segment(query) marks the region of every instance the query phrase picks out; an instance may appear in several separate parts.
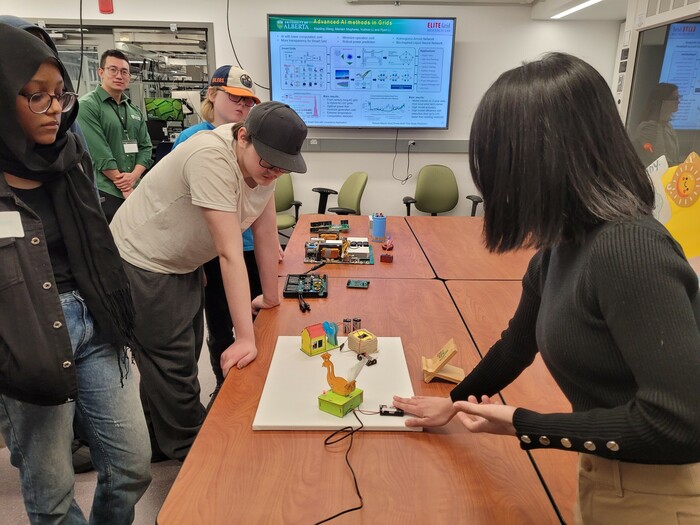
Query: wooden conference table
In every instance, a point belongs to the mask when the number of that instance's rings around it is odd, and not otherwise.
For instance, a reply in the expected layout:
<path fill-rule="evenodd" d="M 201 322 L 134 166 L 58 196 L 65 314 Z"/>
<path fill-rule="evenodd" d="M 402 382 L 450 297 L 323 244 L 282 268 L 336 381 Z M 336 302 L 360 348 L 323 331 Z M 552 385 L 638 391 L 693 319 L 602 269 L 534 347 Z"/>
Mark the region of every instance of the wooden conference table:
<path fill-rule="evenodd" d="M 521 280 L 530 259 L 535 252 L 531 250 L 525 250 L 504 254 L 492 254 L 484 246 L 482 238 L 483 221 L 482 217 L 444 216 L 410 216 L 405 219 L 439 279 L 498 280 Z"/>
<path fill-rule="evenodd" d="M 521 281 L 480 281 L 452 280 L 446 282 L 446 286 L 471 334 L 481 354 L 485 355 L 506 327 L 517 307 L 522 289 Z M 556 413 L 571 412 L 571 406 L 538 355 L 533 364 L 529 367 L 510 385 L 500 392 L 506 403 L 544 413 Z M 559 450 L 538 449 L 531 452 L 541 474 L 562 516 L 567 523 L 573 523 L 573 509 L 577 492 L 577 454 Z"/>
<path fill-rule="evenodd" d="M 361 316 L 363 326 L 378 336 L 401 336 L 415 395 L 447 395 L 453 385 L 442 383 L 423 383 L 419 357 L 434 354 L 450 337 L 455 339 L 459 352 L 451 362 L 469 371 L 480 359 L 443 282 L 433 279 L 373 279 L 368 290 L 345 289 L 346 276 L 329 278 L 329 299 L 309 299 L 312 311 L 302 314 L 295 299 L 284 299 L 280 307 L 261 312 L 254 325 L 260 354 L 255 362 L 241 370 L 233 370 L 226 380 L 158 516 L 159 525 L 255 523 L 314 523 L 358 504 L 350 473 L 344 460 L 348 439 L 327 449 L 322 445 L 327 431 L 252 431 L 253 421 L 278 335 L 299 335 L 305 326 L 323 321 Z M 539 524 L 560 522 L 528 457 L 513 437 L 469 434 L 456 419 L 445 427 L 413 433 L 363 431 L 355 435 L 349 459 L 356 472 L 365 507 L 331 521 L 338 524 L 363 523 L 404 524 L 408 523 Z M 337 425 L 358 424 L 350 414 Z"/>
<path fill-rule="evenodd" d="M 387 233 L 391 235 L 395 248 L 389 252 L 394 258 L 393 263 L 383 263 L 378 260 L 382 252 L 381 243 L 371 243 L 374 253 L 375 264 L 371 265 L 329 264 L 316 271 L 326 274 L 330 277 L 349 277 L 361 279 L 382 278 L 419 278 L 434 279 L 435 275 L 418 242 L 408 226 L 404 217 L 387 217 Z M 304 263 L 304 246 L 311 236 L 310 229 L 310 222 L 329 220 L 336 224 L 345 219 L 349 221 L 350 229 L 347 235 L 351 237 L 368 237 L 368 216 L 349 216 L 305 214 L 300 216 L 285 250 L 284 260 L 279 264 L 278 275 L 297 274 L 307 272 L 314 265 Z"/>

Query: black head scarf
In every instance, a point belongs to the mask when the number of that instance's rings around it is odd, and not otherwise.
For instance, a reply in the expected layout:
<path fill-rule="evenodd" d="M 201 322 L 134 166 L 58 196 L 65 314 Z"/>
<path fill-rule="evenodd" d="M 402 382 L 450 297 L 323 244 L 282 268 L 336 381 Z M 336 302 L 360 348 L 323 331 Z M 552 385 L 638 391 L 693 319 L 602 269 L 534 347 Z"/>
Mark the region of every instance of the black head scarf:
<path fill-rule="evenodd" d="M 133 344 L 133 310 L 127 277 L 107 223 L 101 211 L 95 190 L 89 175 L 92 171 L 90 160 L 73 133 L 67 131 L 77 116 L 77 103 L 71 111 L 63 114 L 55 142 L 48 145 L 36 145 L 29 142 L 19 123 L 16 108 L 16 100 L 20 91 L 44 62 L 50 61 L 58 67 L 67 86 L 72 85 L 64 67 L 50 48 L 33 35 L 5 24 L 0 24 L 0 104 L 4 111 L 0 123 L 0 172 L 6 172 L 21 178 L 42 182 L 51 196 L 60 228 L 64 238 L 72 273 L 101 334 L 119 347 Z"/>

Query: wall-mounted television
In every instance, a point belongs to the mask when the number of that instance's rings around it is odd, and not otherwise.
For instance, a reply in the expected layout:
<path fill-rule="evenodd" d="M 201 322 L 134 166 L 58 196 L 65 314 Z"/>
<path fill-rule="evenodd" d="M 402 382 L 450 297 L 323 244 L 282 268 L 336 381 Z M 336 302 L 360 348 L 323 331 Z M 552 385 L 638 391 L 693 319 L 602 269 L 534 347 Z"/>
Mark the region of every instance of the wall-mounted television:
<path fill-rule="evenodd" d="M 309 127 L 346 128 L 385 128 L 446 129 L 448 125 L 450 94 L 455 35 L 455 18 L 332 17 L 286 15 L 268 15 L 268 36 L 271 98 L 289 105 L 297 111 Z"/>

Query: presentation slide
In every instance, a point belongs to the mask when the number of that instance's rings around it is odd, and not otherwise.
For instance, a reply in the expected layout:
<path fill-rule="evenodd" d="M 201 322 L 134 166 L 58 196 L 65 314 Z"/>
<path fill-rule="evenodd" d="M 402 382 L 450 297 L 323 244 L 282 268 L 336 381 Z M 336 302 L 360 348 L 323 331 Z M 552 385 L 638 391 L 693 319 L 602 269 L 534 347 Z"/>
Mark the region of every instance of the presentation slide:
<path fill-rule="evenodd" d="M 288 104 L 295 109 L 310 127 L 387 128 L 415 128 L 446 129 L 448 124 L 451 76 L 455 29 L 455 19 L 389 18 L 325 18 L 321 17 L 268 15 L 268 25 L 271 98 Z"/>
<path fill-rule="evenodd" d="M 659 82 L 677 84 L 681 98 L 678 110 L 670 123 L 675 130 L 700 130 L 700 23 L 676 23 L 670 25 Z"/>

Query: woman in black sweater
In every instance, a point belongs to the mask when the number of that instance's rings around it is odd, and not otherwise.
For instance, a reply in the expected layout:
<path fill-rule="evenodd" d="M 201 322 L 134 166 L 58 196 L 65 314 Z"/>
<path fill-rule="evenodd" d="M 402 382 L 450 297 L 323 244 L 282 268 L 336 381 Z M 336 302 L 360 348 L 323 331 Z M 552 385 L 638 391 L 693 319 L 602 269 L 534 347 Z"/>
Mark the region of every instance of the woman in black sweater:
<path fill-rule="evenodd" d="M 419 417 L 407 421 L 408 426 L 438 426 L 457 416 L 469 431 L 518 436 L 522 449 L 551 448 L 580 452 L 578 519 L 582 523 L 677 523 L 677 518 L 700 519 L 700 396 L 696 383 L 700 373 L 700 301 L 697 276 L 688 264 L 680 246 L 651 215 L 654 202 L 653 187 L 626 134 L 607 83 L 590 65 L 571 55 L 553 53 L 505 73 L 489 88 L 477 109 L 470 135 L 470 166 L 475 184 L 485 199 L 485 241 L 491 251 L 504 252 L 525 247 L 539 248 L 525 273 L 521 301 L 507 329 L 478 366 L 445 398 L 394 398 L 394 405 Z M 567 414 L 541 414 L 522 408 L 492 404 L 489 398 L 517 378 L 533 361 L 538 351 L 574 410 Z"/>

